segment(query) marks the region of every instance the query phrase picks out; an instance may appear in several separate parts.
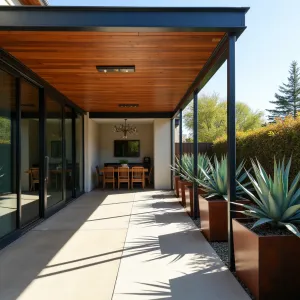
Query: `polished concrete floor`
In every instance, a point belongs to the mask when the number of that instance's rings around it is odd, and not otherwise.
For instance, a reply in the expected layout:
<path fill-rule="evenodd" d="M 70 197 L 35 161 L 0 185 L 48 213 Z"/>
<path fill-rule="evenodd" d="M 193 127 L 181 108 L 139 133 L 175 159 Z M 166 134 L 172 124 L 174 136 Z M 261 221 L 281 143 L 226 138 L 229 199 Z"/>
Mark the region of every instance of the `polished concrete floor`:
<path fill-rule="evenodd" d="M 199 231 L 177 202 L 171 193 L 158 191 L 130 191 L 110 192 L 94 191 L 83 196 L 0 252 L 0 300 L 20 299 L 25 300 L 41 299 L 46 300 L 56 300 L 97 299 L 101 300 L 162 299 L 245 300 L 249 298 L 236 280 L 223 264 Z"/>

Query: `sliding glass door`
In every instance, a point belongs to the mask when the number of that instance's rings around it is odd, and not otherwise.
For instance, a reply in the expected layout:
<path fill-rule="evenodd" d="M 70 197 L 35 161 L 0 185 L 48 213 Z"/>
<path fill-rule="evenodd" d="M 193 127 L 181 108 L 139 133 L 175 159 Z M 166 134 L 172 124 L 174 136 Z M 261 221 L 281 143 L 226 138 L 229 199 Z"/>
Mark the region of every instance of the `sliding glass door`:
<path fill-rule="evenodd" d="M 66 196 L 66 200 L 68 200 L 72 198 L 73 192 L 73 155 L 74 154 L 73 145 L 73 113 L 72 109 L 67 106 L 65 106 L 65 165 L 64 163 L 65 169 L 65 182 Z"/>
<path fill-rule="evenodd" d="M 58 102 L 57 102 L 47 95 L 46 96 L 46 137 L 46 168 L 48 172 L 47 189 L 46 209 L 48 209 L 60 202 L 64 200 L 63 196 L 63 140 L 62 105 Z"/>
<path fill-rule="evenodd" d="M 0 238 L 14 231 L 17 225 L 17 204 L 16 181 L 16 81 L 14 77 L 4 71 L 0 70 Z"/>
<path fill-rule="evenodd" d="M 39 160 L 39 124 L 40 126 L 39 117 L 39 89 L 35 86 L 23 79 L 20 80 L 20 106 L 21 112 L 20 129 L 21 167 L 20 166 L 21 194 L 20 198 L 21 204 L 21 223 L 22 227 L 39 218 L 40 214 L 40 174 L 41 168 Z"/>
<path fill-rule="evenodd" d="M 34 83 L 27 77 L 25 78 L 15 70 L 5 65 L 0 68 L 0 249 L 10 234 L 16 231 L 21 230 L 41 217 L 49 215 L 62 207 L 67 201 L 77 197 L 84 192 L 83 115 L 78 113 L 75 109 L 68 105 L 64 99 L 57 99 L 46 91 L 38 83 Z"/>
<path fill-rule="evenodd" d="M 76 114 L 75 127 L 76 134 L 75 135 L 75 139 L 76 159 L 76 168 L 75 166 L 76 172 L 76 177 L 75 184 L 76 192 L 76 196 L 78 196 L 84 192 L 84 168 L 83 141 L 83 116 L 80 114 Z"/>

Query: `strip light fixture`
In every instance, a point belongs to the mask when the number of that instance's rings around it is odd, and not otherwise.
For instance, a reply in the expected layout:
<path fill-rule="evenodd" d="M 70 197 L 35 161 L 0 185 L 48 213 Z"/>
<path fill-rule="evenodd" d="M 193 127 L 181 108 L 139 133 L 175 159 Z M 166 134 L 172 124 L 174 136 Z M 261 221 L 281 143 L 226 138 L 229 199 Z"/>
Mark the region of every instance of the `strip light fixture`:
<path fill-rule="evenodd" d="M 135 67 L 134 65 L 132 66 L 96 66 L 96 69 L 101 73 L 131 73 L 135 72 Z"/>

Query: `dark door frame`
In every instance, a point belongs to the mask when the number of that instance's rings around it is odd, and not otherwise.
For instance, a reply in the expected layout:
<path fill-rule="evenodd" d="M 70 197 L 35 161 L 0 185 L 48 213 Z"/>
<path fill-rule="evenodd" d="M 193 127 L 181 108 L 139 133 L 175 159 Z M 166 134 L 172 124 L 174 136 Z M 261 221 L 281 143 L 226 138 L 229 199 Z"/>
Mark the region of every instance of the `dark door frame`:
<path fill-rule="evenodd" d="M 0 250 L 6 246 L 42 221 L 55 213 L 70 202 L 84 193 L 84 185 L 81 192 L 76 191 L 76 116 L 82 117 L 82 155 L 84 159 L 84 130 L 83 111 L 62 97 L 48 86 L 44 86 L 42 81 L 39 82 L 37 74 L 33 78 L 30 70 L 27 72 L 26 66 L 21 66 L 19 62 L 9 55 L 5 55 L 5 53 L 2 49 L 0 52 L 0 69 L 7 73 L 15 78 L 15 100 L 16 106 L 14 132 L 16 140 L 14 146 L 13 156 L 15 161 L 13 165 L 15 169 L 16 175 L 14 179 L 14 184 L 16 188 L 17 200 L 16 223 L 16 230 L 0 238 Z M 37 117 L 39 120 L 39 153 L 40 177 L 39 200 L 39 218 L 29 223 L 22 226 L 21 188 L 21 92 L 21 78 L 34 86 L 38 89 L 38 94 L 39 112 Z M 47 117 L 46 104 L 46 93 L 50 94 L 54 100 L 61 106 L 62 112 L 63 158 L 63 171 L 62 175 L 63 197 L 61 201 L 47 210 L 47 178 L 49 169 L 47 165 L 46 156 L 46 121 Z M 72 199 L 66 199 L 65 192 L 66 161 L 65 148 L 65 115 L 64 108 L 69 107 L 72 112 L 72 172 L 74 180 L 72 182 Z M 84 160 L 83 161 L 83 167 L 80 171 L 84 173 Z"/>

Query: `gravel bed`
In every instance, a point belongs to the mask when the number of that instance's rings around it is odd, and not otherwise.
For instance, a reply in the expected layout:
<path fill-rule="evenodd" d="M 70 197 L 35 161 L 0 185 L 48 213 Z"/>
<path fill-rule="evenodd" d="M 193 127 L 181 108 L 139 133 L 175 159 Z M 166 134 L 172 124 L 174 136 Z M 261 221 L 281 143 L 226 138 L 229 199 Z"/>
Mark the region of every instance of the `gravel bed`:
<path fill-rule="evenodd" d="M 283 235 L 293 236 L 293 233 L 289 231 L 286 227 L 278 228 L 274 228 L 269 224 L 264 224 L 253 229 L 251 229 L 254 223 L 255 222 L 250 222 L 252 223 L 243 223 L 244 226 L 250 229 L 255 233 L 261 236 Z M 296 225 L 296 226 L 300 232 L 300 225 Z"/>
<path fill-rule="evenodd" d="M 226 242 L 209 242 L 212 247 L 223 262 L 227 267 L 229 267 L 228 248 L 228 243 Z M 232 272 L 232 273 L 244 289 L 248 295 L 249 295 L 250 299 L 255 300 L 254 296 L 251 293 L 247 287 L 240 281 L 235 272 Z M 198 220 L 193 220 L 193 221 L 198 228 L 200 228 L 200 219 L 196 219 Z M 251 227 L 252 225 L 250 224 L 249 226 Z"/>

